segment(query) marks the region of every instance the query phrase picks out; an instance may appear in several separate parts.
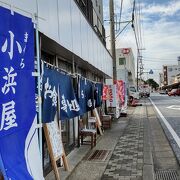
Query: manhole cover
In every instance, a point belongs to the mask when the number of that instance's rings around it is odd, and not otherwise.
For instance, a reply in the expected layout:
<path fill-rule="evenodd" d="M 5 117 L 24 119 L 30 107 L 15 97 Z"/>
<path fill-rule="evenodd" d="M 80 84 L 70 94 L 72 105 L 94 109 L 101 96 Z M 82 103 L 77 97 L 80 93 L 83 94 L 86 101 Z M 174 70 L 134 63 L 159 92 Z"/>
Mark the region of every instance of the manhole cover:
<path fill-rule="evenodd" d="M 86 159 L 89 161 L 97 160 L 100 161 L 105 161 L 107 157 L 110 152 L 109 150 L 96 150 Z"/>
<path fill-rule="evenodd" d="M 155 174 L 156 176 L 156 180 L 178 180 L 178 175 L 176 170 L 156 170 Z"/>

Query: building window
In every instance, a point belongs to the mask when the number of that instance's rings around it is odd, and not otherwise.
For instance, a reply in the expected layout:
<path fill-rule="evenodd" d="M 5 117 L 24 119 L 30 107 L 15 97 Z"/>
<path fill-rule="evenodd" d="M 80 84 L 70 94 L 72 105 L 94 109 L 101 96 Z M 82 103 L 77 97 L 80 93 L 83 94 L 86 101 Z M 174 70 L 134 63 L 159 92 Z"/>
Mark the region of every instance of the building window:
<path fill-rule="evenodd" d="M 62 58 L 58 58 L 58 65 L 57 66 L 61 69 L 67 72 L 72 73 L 72 64 L 66 61 L 61 59 Z"/>
<path fill-rule="evenodd" d="M 98 6 L 98 1 L 96 0 L 96 6 Z"/>
<path fill-rule="evenodd" d="M 168 68 L 168 71 L 171 72 L 172 70 L 172 68 Z"/>
<path fill-rule="evenodd" d="M 97 20 L 97 26 L 99 29 L 99 23 L 100 25 L 98 17 Z"/>
<path fill-rule="evenodd" d="M 125 65 L 126 60 L 124 59 L 126 58 L 119 58 L 119 65 Z"/>

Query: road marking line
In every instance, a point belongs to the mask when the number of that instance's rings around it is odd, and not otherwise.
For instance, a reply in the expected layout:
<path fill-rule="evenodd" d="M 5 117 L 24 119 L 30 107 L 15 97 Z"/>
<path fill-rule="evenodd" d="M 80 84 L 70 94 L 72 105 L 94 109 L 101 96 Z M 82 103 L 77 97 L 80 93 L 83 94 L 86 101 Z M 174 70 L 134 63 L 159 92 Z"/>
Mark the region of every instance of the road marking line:
<path fill-rule="evenodd" d="M 176 110 L 180 110 L 180 105 L 172 105 L 165 108 Z"/>
<path fill-rule="evenodd" d="M 155 108 L 161 118 L 166 126 L 173 137 L 180 149 L 180 138 L 179 137 L 174 130 L 167 120 L 165 118 L 163 115 L 154 103 L 151 99 L 152 98 L 149 98 L 151 102 Z"/>

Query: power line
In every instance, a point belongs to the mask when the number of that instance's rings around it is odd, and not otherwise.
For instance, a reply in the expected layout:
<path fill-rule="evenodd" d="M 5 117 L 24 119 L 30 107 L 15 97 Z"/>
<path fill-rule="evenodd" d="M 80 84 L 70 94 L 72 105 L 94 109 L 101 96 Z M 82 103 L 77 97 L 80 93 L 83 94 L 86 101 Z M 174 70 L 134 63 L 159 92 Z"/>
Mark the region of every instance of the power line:
<path fill-rule="evenodd" d="M 116 36 L 115 38 L 117 38 L 126 28 L 130 23 L 129 21 L 123 28 Z"/>
<path fill-rule="evenodd" d="M 157 63 L 170 62 L 168 61 L 159 61 L 151 60 L 143 59 L 143 61 L 151 62 L 153 63 Z"/>
<path fill-rule="evenodd" d="M 141 5 L 139 1 L 139 24 L 140 36 L 141 44 L 142 48 L 143 46 L 142 39 L 143 41 L 142 36 L 142 32 L 141 19 Z"/>
<path fill-rule="evenodd" d="M 120 16 L 119 21 L 120 22 L 121 22 L 122 11 L 123 1 L 124 0 L 121 0 L 120 11 Z M 121 30 L 120 27 L 120 23 L 119 22 L 119 30 L 120 31 Z"/>
<path fill-rule="evenodd" d="M 135 12 L 134 10 L 135 14 L 135 20 L 134 21 L 135 25 L 134 23 L 135 27 L 135 30 L 137 34 L 137 38 L 139 46 L 139 48 L 141 44 L 140 43 L 140 39 L 139 26 L 138 16 L 137 11 L 136 4 L 135 7 Z"/>
<path fill-rule="evenodd" d="M 151 57 L 147 57 L 143 56 L 143 59 L 147 59 L 160 60 L 170 61 L 174 60 L 178 61 L 176 59 L 172 59 L 160 58 Z"/>

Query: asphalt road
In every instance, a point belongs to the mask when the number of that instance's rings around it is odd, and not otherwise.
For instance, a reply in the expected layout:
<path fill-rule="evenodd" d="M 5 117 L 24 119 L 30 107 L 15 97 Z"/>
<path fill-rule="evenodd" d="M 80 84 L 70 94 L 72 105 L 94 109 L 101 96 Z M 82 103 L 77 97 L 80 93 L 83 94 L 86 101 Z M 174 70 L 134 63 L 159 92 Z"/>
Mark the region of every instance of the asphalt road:
<path fill-rule="evenodd" d="M 158 115 L 162 125 L 173 149 L 180 163 L 180 96 L 173 96 L 163 95 L 156 93 L 152 93 L 150 99 L 156 110 L 157 114 Z"/>

